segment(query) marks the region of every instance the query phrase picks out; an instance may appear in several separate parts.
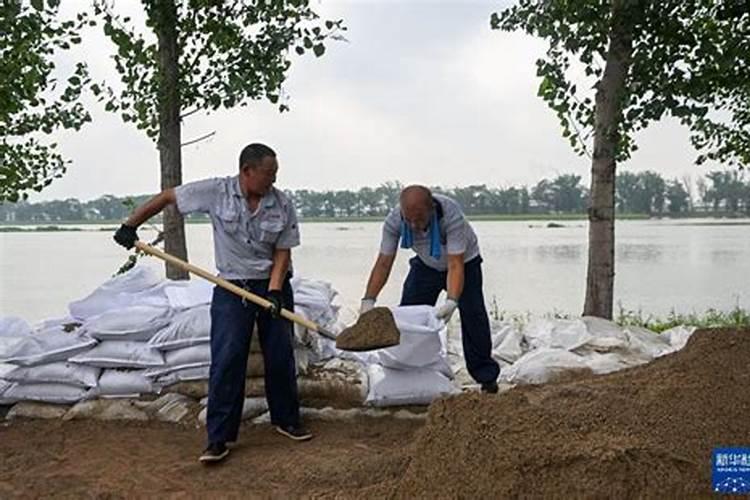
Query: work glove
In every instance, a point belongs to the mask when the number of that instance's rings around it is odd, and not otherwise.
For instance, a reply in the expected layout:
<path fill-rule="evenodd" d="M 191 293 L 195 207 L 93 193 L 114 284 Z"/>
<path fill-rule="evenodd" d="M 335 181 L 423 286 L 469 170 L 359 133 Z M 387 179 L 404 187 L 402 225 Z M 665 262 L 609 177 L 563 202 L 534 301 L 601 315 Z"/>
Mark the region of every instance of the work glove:
<path fill-rule="evenodd" d="M 284 306 L 283 294 L 281 290 L 269 290 L 265 297 L 271 304 L 268 309 L 268 311 L 273 318 L 276 319 L 280 318 L 281 311 Z"/>
<path fill-rule="evenodd" d="M 129 250 L 133 248 L 135 244 L 135 242 L 139 239 L 136 230 L 137 228 L 126 224 L 122 224 L 119 228 L 114 235 L 114 240 L 119 244 Z"/>
<path fill-rule="evenodd" d="M 452 298 L 448 298 L 445 303 L 436 309 L 435 314 L 437 318 L 443 320 L 447 325 L 458 306 L 458 301 Z"/>
<path fill-rule="evenodd" d="M 373 309 L 375 305 L 376 301 L 376 299 L 372 298 L 362 298 L 359 313 L 361 315 Z"/>

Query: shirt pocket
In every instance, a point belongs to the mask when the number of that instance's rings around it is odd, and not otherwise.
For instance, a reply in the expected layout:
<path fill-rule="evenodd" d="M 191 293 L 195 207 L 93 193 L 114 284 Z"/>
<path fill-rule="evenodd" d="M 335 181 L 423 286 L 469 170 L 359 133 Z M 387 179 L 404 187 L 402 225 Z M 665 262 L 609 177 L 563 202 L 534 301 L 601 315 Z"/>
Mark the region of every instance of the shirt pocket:
<path fill-rule="evenodd" d="M 239 211 L 225 207 L 216 211 L 217 218 L 223 230 L 228 233 L 235 234 L 239 231 L 240 225 L 240 215 Z"/>
<path fill-rule="evenodd" d="M 271 244 L 276 244 L 284 227 L 283 220 L 268 220 L 260 222 L 260 242 Z"/>

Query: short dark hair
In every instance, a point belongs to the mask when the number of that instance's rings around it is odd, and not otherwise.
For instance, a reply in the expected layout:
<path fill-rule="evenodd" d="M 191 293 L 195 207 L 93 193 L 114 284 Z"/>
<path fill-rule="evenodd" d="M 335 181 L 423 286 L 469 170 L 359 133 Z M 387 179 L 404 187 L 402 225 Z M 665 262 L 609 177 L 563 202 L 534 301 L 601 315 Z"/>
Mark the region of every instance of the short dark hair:
<path fill-rule="evenodd" d="M 276 153 L 269 147 L 260 143 L 251 143 L 242 149 L 239 159 L 239 167 L 241 170 L 244 166 L 249 164 L 253 167 L 257 166 L 261 163 L 262 159 L 269 156 L 276 158 Z"/>

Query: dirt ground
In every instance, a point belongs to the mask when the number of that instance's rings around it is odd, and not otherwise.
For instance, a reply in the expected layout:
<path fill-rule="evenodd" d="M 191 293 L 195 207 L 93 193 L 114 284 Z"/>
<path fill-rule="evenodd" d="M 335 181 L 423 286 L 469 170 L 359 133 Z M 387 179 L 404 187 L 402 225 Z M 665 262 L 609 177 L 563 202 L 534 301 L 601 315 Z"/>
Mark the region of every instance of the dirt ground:
<path fill-rule="evenodd" d="M 15 421 L 0 429 L 0 498 L 83 497 L 108 498 L 156 497 L 161 498 L 203 497 L 284 498 L 348 495 L 348 491 L 394 479 L 405 467 L 401 445 L 412 440 L 415 432 L 425 421 L 365 417 L 352 421 L 325 422 L 313 420 L 308 423 L 316 438 L 300 444 L 278 434 L 268 425 L 244 425 L 238 445 L 224 463 L 209 467 L 199 464 L 197 459 L 204 445 L 204 430 L 151 422 L 145 424 L 89 421 Z"/>
<path fill-rule="evenodd" d="M 363 417 L 350 421 L 309 421 L 315 440 L 298 444 L 278 435 L 267 425 L 244 425 L 240 443 L 224 464 L 207 468 L 196 462 L 204 440 L 203 430 L 167 424 L 78 421 L 15 421 L 0 427 L 0 498 L 29 497 L 174 497 L 374 498 L 655 497 L 710 496 L 711 451 L 716 446 L 750 446 L 750 330 L 706 330 L 695 333 L 684 350 L 642 366 L 604 376 L 583 376 L 540 386 L 521 387 L 500 395 L 466 394 L 433 402 L 427 421 Z"/>

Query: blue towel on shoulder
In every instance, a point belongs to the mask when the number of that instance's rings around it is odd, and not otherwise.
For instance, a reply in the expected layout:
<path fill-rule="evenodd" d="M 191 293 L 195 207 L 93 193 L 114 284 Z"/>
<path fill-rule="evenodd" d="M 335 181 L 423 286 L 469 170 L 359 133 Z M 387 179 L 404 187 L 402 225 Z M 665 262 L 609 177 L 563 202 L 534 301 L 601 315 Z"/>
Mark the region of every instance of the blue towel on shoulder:
<path fill-rule="evenodd" d="M 430 255 L 432 258 L 439 259 L 441 258 L 441 247 L 439 223 L 437 211 L 434 211 L 428 232 L 428 235 L 430 239 Z M 401 248 L 411 248 L 413 245 L 413 233 L 408 223 L 402 218 L 401 223 Z"/>

